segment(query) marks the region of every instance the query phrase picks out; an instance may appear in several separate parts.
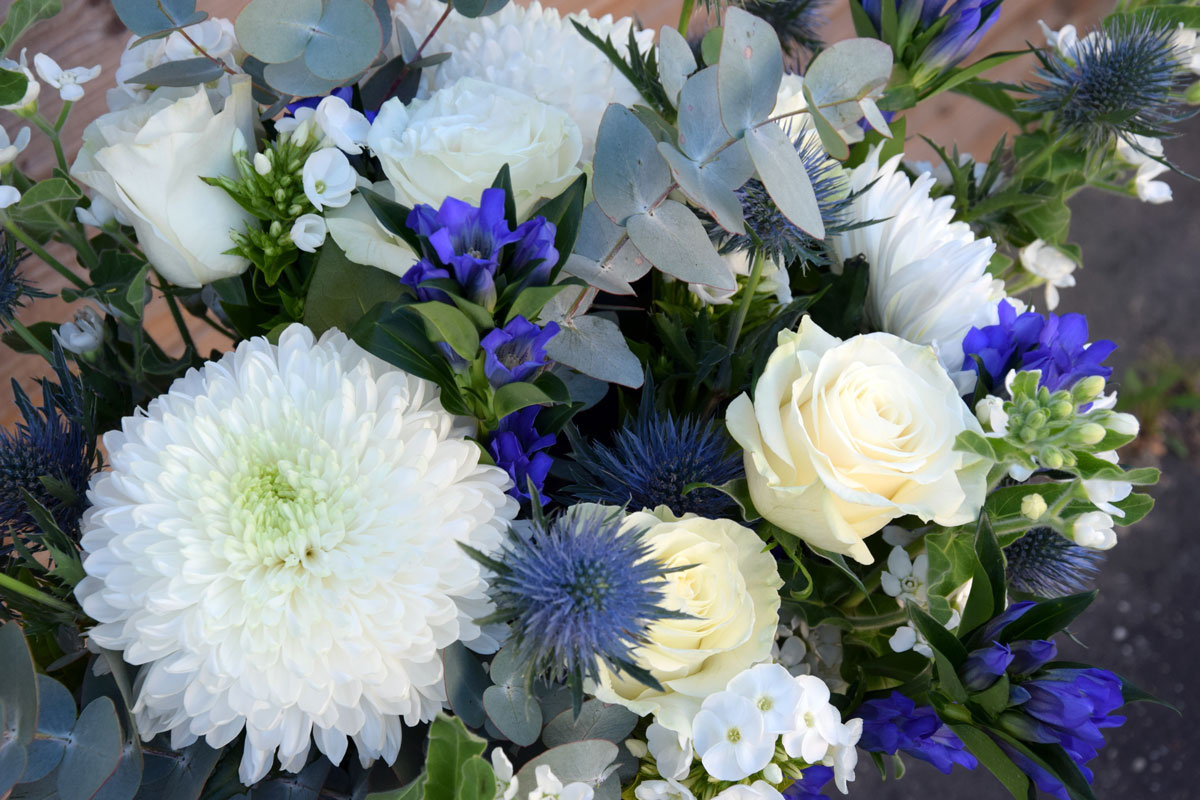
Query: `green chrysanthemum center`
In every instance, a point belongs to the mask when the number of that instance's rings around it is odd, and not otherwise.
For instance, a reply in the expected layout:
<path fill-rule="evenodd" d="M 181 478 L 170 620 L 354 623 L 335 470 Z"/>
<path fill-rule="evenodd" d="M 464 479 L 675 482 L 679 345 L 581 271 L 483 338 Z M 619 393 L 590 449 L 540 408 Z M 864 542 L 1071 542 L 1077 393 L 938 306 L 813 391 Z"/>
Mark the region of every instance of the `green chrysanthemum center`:
<path fill-rule="evenodd" d="M 254 460 L 232 481 L 236 491 L 232 514 L 233 528 L 248 551 L 257 553 L 257 562 L 270 566 L 280 565 L 312 567 L 312 561 L 323 548 L 322 543 L 333 528 L 324 495 L 319 489 L 320 481 L 307 470 L 285 461 Z"/>

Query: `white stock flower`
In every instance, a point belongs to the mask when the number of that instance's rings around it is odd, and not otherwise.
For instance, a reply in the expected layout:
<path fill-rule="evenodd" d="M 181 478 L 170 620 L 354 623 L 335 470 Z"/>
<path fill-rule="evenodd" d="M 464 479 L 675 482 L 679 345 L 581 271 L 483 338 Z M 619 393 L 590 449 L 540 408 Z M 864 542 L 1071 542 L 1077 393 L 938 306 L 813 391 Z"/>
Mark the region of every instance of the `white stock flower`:
<path fill-rule="evenodd" d="M 1098 550 L 1108 550 L 1116 545 L 1117 539 L 1114 529 L 1114 521 L 1111 515 L 1102 511 L 1091 511 L 1080 515 L 1072 522 L 1070 534 L 1074 542 L 1083 547 Z"/>
<path fill-rule="evenodd" d="M 713 800 L 784 800 L 784 796 L 774 787 L 765 781 L 759 780 L 749 785 L 740 785 L 729 787 L 719 793 Z"/>
<path fill-rule="evenodd" d="M 1119 481 L 1100 479 L 1088 479 L 1081 482 L 1084 490 L 1088 498 L 1099 510 L 1122 519 L 1126 513 L 1113 504 L 1127 498 L 1132 493 L 1132 484 L 1126 481 Z M 1114 451 L 1097 452 L 1093 455 L 1115 465 L 1119 463 L 1118 454 Z"/>
<path fill-rule="evenodd" d="M 27 66 L 26 49 L 22 49 L 19 61 L 15 61 L 7 58 L 0 59 L 0 69 L 23 73 L 28 81 L 25 93 L 19 101 L 5 105 L 0 105 L 0 109 L 7 110 L 17 113 L 30 110 L 37 100 L 40 94 L 40 84 Z"/>
<path fill-rule="evenodd" d="M 830 242 L 835 252 L 835 266 L 858 255 L 865 257 L 870 270 L 866 311 L 869 325 L 915 343 L 932 346 L 941 363 L 962 391 L 968 391 L 976 382 L 975 370 L 963 368 L 963 339 L 972 327 L 982 327 L 998 323 L 997 301 L 1004 298 L 1004 283 L 986 272 L 996 245 L 988 238 L 976 239 L 968 223 L 954 221 L 953 196 L 931 198 L 930 191 L 936 181 L 927 173 L 912 181 L 898 169 L 901 155 L 879 165 L 880 149 L 874 148 L 863 164 L 852 171 L 849 190 L 859 192 L 847 216 L 850 223 L 876 222 L 835 235 Z"/>
<path fill-rule="evenodd" d="M 98 65 L 90 68 L 76 67 L 64 70 L 49 56 L 43 53 L 37 53 L 34 58 L 35 69 L 41 79 L 58 90 L 63 101 L 70 102 L 79 101 L 84 95 L 84 91 L 81 85 L 98 77 L 102 68 Z"/>
<path fill-rule="evenodd" d="M 307 159 L 302 170 L 302 181 L 305 194 L 311 204 L 319 210 L 329 207 L 338 208 L 346 206 L 350 201 L 352 193 L 357 185 L 357 174 L 342 151 L 332 146 L 314 151 Z"/>
<path fill-rule="evenodd" d="M 786 668 L 778 664 L 760 664 L 744 671 L 730 681 L 727 691 L 750 700 L 762 715 L 765 732 L 771 734 L 780 734 L 791 730 L 796 706 L 799 700 L 800 689 Z"/>
<path fill-rule="evenodd" d="M 902 547 L 893 547 L 888 557 L 887 568 L 881 575 L 881 586 L 886 594 L 896 598 L 901 606 L 910 601 L 924 608 L 927 604 L 928 556 L 924 553 L 911 560 L 906 550 Z"/>
<path fill-rule="evenodd" d="M 447 196 L 477 205 L 484 189 L 489 188 L 503 165 L 509 165 L 518 216 L 524 218 L 540 198 L 557 196 L 578 176 L 581 142 L 578 126 L 562 111 L 514 90 L 470 78 L 465 78 L 434 93 L 427 101 L 417 100 L 406 106 L 395 97 L 384 103 L 370 130 L 368 141 L 394 188 L 397 201 L 409 206 L 422 203 L 438 208 Z"/>
<path fill-rule="evenodd" d="M 830 692 L 828 686 L 816 676 L 805 675 L 792 678 L 800 691 L 789 730 L 782 735 L 782 742 L 785 752 L 793 758 L 799 758 L 811 764 L 821 762 L 826 756 L 830 747 L 838 742 L 842 725 L 839 713 L 830 702 Z"/>
<path fill-rule="evenodd" d="M 324 243 L 327 233 L 327 227 L 324 218 L 318 214 L 308 213 L 297 218 L 292 227 L 289 234 L 291 240 L 298 249 L 307 252 L 315 252 Z"/>
<path fill-rule="evenodd" d="M 418 257 L 404 240 L 387 230 L 371 210 L 365 198 L 360 194 L 355 194 L 346 206 L 325 212 L 325 221 L 329 234 L 351 262 L 372 266 L 402 277 L 412 265 L 418 261 Z M 392 187 L 388 182 L 382 181 L 373 185 L 373 190 L 390 199 L 392 195 Z"/>
<path fill-rule="evenodd" d="M 0 126 L 0 167 L 10 164 L 27 146 L 31 137 L 30 129 L 24 126 L 18 133 L 15 139 L 10 140 L 7 130 Z"/>
<path fill-rule="evenodd" d="M 667 778 L 666 779 L 645 781 L 639 784 L 634 793 L 635 800 L 695 800 L 694 794 L 686 787 L 679 783 L 677 779 Z"/>
<path fill-rule="evenodd" d="M 773 758 L 776 736 L 765 731 L 763 725 L 763 716 L 751 701 L 732 692 L 722 691 L 707 697 L 693 720 L 694 746 L 708 775 L 721 781 L 739 781 L 763 769 Z"/>
<path fill-rule="evenodd" d="M 1053 311 L 1059 304 L 1059 289 L 1073 287 L 1076 283 L 1073 273 L 1076 268 L 1075 261 L 1057 248 L 1038 238 L 1018 252 L 1022 268 L 1045 281 L 1045 298 L 1048 309 Z"/>
<path fill-rule="evenodd" d="M 300 771 L 313 743 L 336 764 L 352 738 L 364 766 L 375 758 L 396 759 L 403 725 L 432 719 L 445 703 L 440 651 L 459 640 L 480 651 L 494 651 L 498 641 L 474 622 L 491 610 L 482 569 L 457 543 L 490 552 L 498 548 L 518 504 L 504 493 L 512 481 L 500 468 L 482 465 L 468 428 L 441 406 L 436 386 L 385 364 L 333 329 L 317 340 L 298 323 L 282 331 L 277 347 L 260 336 L 177 380 L 168 391 L 103 438 L 112 469 L 93 477 L 83 524 L 84 577 L 75 590 L 82 607 L 96 623 L 89 640 L 140 666 L 133 712 L 144 739 L 169 731 L 173 748 L 184 747 L 202 736 L 216 749 L 247 732 L 239 775 L 247 786 L 266 775 L 277 752 L 282 769 Z"/>
<path fill-rule="evenodd" d="M 20 201 L 22 195 L 20 191 L 11 185 L 0 185 L 0 209 L 8 208 Z"/>
<path fill-rule="evenodd" d="M 236 132 L 253 143 L 257 107 L 252 100 L 249 77 L 236 80 L 220 111 L 214 111 L 208 94 L 204 89 L 162 90 L 145 103 L 102 115 L 84 130 L 82 146 L 70 174 L 110 202 L 133 226 L 138 243 L 160 276 L 181 287 L 196 288 L 215 280 L 240 274 L 250 265 L 247 259 L 225 253 L 232 245 L 230 230 L 241 231 L 253 217 L 222 189 L 203 182 L 200 177 L 236 177 L 232 147 Z"/>
<path fill-rule="evenodd" d="M 97 312 L 90 307 L 86 307 L 77 313 L 73 321 L 61 324 L 54 332 L 54 337 L 64 350 L 81 355 L 92 353 L 100 347 L 104 339 L 104 327 L 103 320 Z"/>
<path fill-rule="evenodd" d="M 693 746 L 690 738 L 654 722 L 646 730 L 646 745 L 650 754 L 655 760 L 659 776 L 670 779 L 681 779 L 687 776 L 693 760 Z"/>
<path fill-rule="evenodd" d="M 1137 169 L 1134 181 L 1136 193 L 1141 201 L 1153 204 L 1162 204 L 1173 200 L 1172 190 L 1166 182 L 1154 179 L 1170 169 L 1162 161 L 1164 154 L 1164 147 L 1161 139 L 1132 134 L 1127 137 L 1117 137 L 1116 154 L 1124 161 Z"/>
<path fill-rule="evenodd" d="M 885 332 L 862 335 L 843 341 L 828 334 L 806 315 L 798 332 L 784 331 L 755 386 L 753 401 L 746 393 L 733 400 L 726 413 L 726 425 L 734 440 L 743 448 L 746 474 L 753 503 L 764 518 L 813 545 L 850 556 L 863 564 L 874 562 L 865 540 L 894 519 L 910 514 L 943 525 L 961 525 L 976 519 L 986 493 L 986 461 L 954 449 L 955 438 L 965 430 L 980 432 L 980 427 L 932 351 Z"/>
<path fill-rule="evenodd" d="M 563 15 L 535 0 L 527 7 L 511 2 L 497 13 L 470 19 L 453 10 L 428 45 L 427 52 L 448 52 L 451 57 L 436 68 L 422 71 L 421 99 L 464 78 L 474 78 L 518 91 L 565 112 L 578 126 L 581 136 L 581 161 L 591 162 L 600 121 L 609 103 L 632 106 L 643 101 L 635 88 L 600 50 L 587 42 L 571 23 L 576 20 L 602 39 L 610 36 L 624 58 L 631 29 L 640 50 L 645 53 L 653 46 L 654 29 L 638 30 L 629 16 L 614 21 L 610 14 L 596 20 L 584 12 Z M 437 0 L 411 0 L 397 4 L 393 12 L 418 42 L 423 40 L 446 6 Z"/>
<path fill-rule="evenodd" d="M 496 746 L 491 755 L 491 762 L 497 781 L 495 800 L 513 800 L 519 788 L 519 783 L 514 774 L 512 765 L 501 747 Z"/>
<path fill-rule="evenodd" d="M 536 788 L 529 793 L 528 800 L 592 800 L 594 796 L 594 790 L 584 783 L 574 782 L 564 785 L 553 773 L 549 765 L 543 764 L 536 767 L 535 774 L 537 782 Z"/>
<path fill-rule="evenodd" d="M 120 64 L 115 73 L 116 87 L 108 91 L 106 98 L 110 111 L 116 111 L 149 100 L 152 87 L 129 83 L 131 79 L 163 63 L 200 57 L 205 54 L 219 60 L 228 68 L 240 72 L 238 64 L 241 53 L 237 41 L 233 23 L 226 18 L 210 17 L 204 21 L 185 27 L 186 37 L 177 30 L 165 38 L 145 40 L 136 35 L 130 37 L 122 54 Z M 224 75 L 213 84 L 218 95 L 228 95 L 230 88 L 229 75 Z M 195 48 L 189 38 L 203 49 L 203 54 Z"/>

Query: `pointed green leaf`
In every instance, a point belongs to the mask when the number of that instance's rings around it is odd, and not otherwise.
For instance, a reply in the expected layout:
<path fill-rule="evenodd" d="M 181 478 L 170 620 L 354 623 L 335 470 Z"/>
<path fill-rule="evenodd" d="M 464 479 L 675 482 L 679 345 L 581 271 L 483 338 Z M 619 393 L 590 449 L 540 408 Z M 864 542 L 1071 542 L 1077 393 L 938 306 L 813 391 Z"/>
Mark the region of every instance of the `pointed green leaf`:
<path fill-rule="evenodd" d="M 529 406 L 543 404 L 550 405 L 554 401 L 542 390 L 531 383 L 516 381 L 504 385 L 496 390 L 493 400 L 493 410 L 497 419 L 502 419 L 512 413 Z"/>
<path fill-rule="evenodd" d="M 165 62 L 127 80 L 127 83 L 156 87 L 184 87 L 193 86 L 219 79 L 224 73 L 221 65 L 204 56 L 187 59 Z"/>
<path fill-rule="evenodd" d="M 1003 628 L 997 636 L 997 642 L 1006 643 L 1027 639 L 1049 639 L 1055 634 L 1063 630 L 1093 602 L 1098 593 L 1095 589 L 1091 591 L 1040 602 Z"/>
<path fill-rule="evenodd" d="M 1018 800 L 1028 800 L 1030 785 L 1029 780 L 1021 770 L 987 734 L 974 726 L 964 723 L 948 722 L 949 726 L 959 737 L 979 760 L 1002 784 Z"/>
<path fill-rule="evenodd" d="M 475 18 L 492 15 L 507 6 L 508 0 L 455 0 L 454 9 L 465 17 Z"/>

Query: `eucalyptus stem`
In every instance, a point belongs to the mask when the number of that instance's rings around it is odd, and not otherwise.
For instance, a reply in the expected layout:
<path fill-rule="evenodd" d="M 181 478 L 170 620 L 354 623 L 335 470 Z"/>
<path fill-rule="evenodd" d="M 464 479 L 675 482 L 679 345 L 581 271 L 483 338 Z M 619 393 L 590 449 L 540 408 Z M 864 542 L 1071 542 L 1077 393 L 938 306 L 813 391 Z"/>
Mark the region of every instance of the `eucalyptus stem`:
<path fill-rule="evenodd" d="M 198 355 L 198 350 L 188 327 L 181 313 L 176 299 L 172 291 L 163 291 L 165 296 L 173 319 L 179 330 L 187 351 L 194 355 Z"/>
<path fill-rule="evenodd" d="M 70 269 L 51 255 L 40 245 L 20 229 L 10 220 L 6 220 L 3 226 L 32 253 L 80 289 L 86 288 L 88 284 Z"/>
<path fill-rule="evenodd" d="M 29 329 L 16 319 L 13 318 L 7 321 L 10 326 L 18 335 L 24 341 L 39 355 L 49 363 L 53 364 L 53 357 L 49 350 L 37 339 Z"/>
<path fill-rule="evenodd" d="M 690 20 L 694 12 L 695 0 L 684 0 L 681 10 L 678 26 L 679 33 L 686 38 L 689 26 Z"/>
<path fill-rule="evenodd" d="M 18 594 L 55 610 L 75 616 L 79 613 L 75 608 L 55 597 L 19 581 L 0 571 L 0 588 Z"/>

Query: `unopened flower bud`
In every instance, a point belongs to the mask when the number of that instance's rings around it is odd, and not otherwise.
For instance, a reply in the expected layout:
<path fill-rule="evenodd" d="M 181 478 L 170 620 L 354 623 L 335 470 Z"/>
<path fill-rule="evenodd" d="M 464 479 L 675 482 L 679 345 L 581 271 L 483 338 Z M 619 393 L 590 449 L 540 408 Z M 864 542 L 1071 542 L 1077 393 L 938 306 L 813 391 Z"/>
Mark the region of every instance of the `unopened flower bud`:
<path fill-rule="evenodd" d="M 1025 426 L 1020 431 L 1019 436 L 1021 440 L 1026 443 L 1032 442 L 1038 438 L 1038 431 L 1036 428 L 1029 426 Z"/>
<path fill-rule="evenodd" d="M 246 153 L 248 148 L 245 136 L 240 129 L 235 128 L 232 135 L 231 146 L 231 151 L 235 156 L 240 153 Z"/>
<path fill-rule="evenodd" d="M 1079 405 L 1090 402 L 1102 393 L 1105 387 L 1105 378 L 1093 375 L 1082 379 L 1075 384 L 1071 390 L 1071 398 Z"/>
<path fill-rule="evenodd" d="M 1136 417 L 1127 413 L 1113 413 L 1106 419 L 1104 424 L 1107 429 L 1119 434 L 1126 435 L 1137 435 L 1139 431 L 1139 423 Z"/>
<path fill-rule="evenodd" d="M 1050 414 L 1046 409 L 1042 408 L 1035 411 L 1026 418 L 1026 425 L 1035 429 L 1043 427 L 1049 422 Z"/>
<path fill-rule="evenodd" d="M 763 769 L 763 776 L 766 781 L 771 784 L 777 784 L 782 783 L 784 777 L 781 769 L 778 764 L 771 762 L 768 766 Z"/>
<path fill-rule="evenodd" d="M 1048 507 L 1046 501 L 1040 493 L 1035 492 L 1024 496 L 1021 503 L 1021 514 L 1027 518 L 1035 521 L 1042 517 L 1046 512 Z"/>
<path fill-rule="evenodd" d="M 1070 437 L 1073 442 L 1087 445 L 1096 444 L 1103 440 L 1106 434 L 1104 426 L 1094 423 L 1089 422 L 1073 430 Z"/>
<path fill-rule="evenodd" d="M 1060 469 L 1064 464 L 1064 459 L 1063 454 L 1058 448 L 1050 446 L 1043 449 L 1039 455 L 1039 462 L 1049 469 Z"/>
<path fill-rule="evenodd" d="M 262 153 L 256 153 L 253 158 L 253 163 L 256 173 L 261 176 L 266 176 L 271 172 L 272 166 L 271 161 L 267 156 Z"/>
<path fill-rule="evenodd" d="M 1071 418 L 1075 412 L 1075 407 L 1068 398 L 1054 401 L 1050 406 L 1049 410 L 1052 418 L 1056 420 L 1063 420 Z"/>

